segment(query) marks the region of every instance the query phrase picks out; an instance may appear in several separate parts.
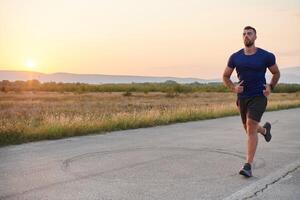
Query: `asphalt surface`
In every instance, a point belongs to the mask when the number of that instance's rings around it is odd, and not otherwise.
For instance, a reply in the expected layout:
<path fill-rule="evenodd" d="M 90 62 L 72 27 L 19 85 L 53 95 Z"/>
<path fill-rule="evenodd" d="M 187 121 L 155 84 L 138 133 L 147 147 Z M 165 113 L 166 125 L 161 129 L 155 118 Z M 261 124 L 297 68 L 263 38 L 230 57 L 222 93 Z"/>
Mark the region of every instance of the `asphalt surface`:
<path fill-rule="evenodd" d="M 262 200 L 266 199 L 279 200 L 286 200 L 284 199 L 293 200 L 299 200 L 300 198 L 300 170 L 298 167 L 297 170 L 289 174 L 280 180 L 275 184 L 270 185 L 265 191 L 256 194 L 258 195 L 253 198 L 253 200 Z"/>
<path fill-rule="evenodd" d="M 265 143 L 264 138 L 260 136 L 253 169 L 254 177 L 247 179 L 239 175 L 238 172 L 244 162 L 246 146 L 246 138 L 239 116 L 229 117 L 218 119 L 174 124 L 172 125 L 113 132 L 108 134 L 77 137 L 51 141 L 45 141 L 5 147 L 0 148 L 0 199 L 26 199 L 30 200 L 41 199 L 62 199 L 144 200 L 161 199 L 165 200 L 216 199 L 300 199 L 300 109 L 287 110 L 265 113 L 262 122 L 269 121 L 273 123 L 272 130 L 273 137 L 270 143 Z"/>

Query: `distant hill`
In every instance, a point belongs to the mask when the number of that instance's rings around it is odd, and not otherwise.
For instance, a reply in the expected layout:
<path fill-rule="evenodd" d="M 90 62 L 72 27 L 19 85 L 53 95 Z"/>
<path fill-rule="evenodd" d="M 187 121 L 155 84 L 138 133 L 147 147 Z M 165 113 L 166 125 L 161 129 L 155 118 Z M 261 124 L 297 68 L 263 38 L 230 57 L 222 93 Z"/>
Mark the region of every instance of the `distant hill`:
<path fill-rule="evenodd" d="M 281 69 L 281 74 L 280 83 L 296 83 L 300 84 L 300 67 L 293 67 L 289 68 Z M 269 80 L 271 76 L 271 74 L 269 74 L 267 75 L 268 79 Z"/>
<path fill-rule="evenodd" d="M 153 82 L 164 82 L 168 80 L 172 80 L 181 83 L 190 83 L 194 82 L 205 83 L 209 81 L 207 80 L 195 78 L 188 78 L 166 77 L 162 77 L 140 76 L 130 76 L 122 75 L 124 76 L 114 75 L 88 74 L 81 74 L 63 73 L 59 73 L 47 74 L 35 72 L 19 71 L 12 71 L 0 70 L 0 80 L 6 80 L 13 81 L 20 80 L 24 81 L 32 79 L 40 80 L 38 81 L 43 82 L 52 82 L 75 83 L 77 82 L 93 84 L 106 83 L 129 83 L 136 82 L 134 83 Z"/>
<path fill-rule="evenodd" d="M 210 80 L 195 78 L 188 78 L 166 77 L 139 76 L 130 76 L 122 75 L 124 76 L 114 75 L 88 74 L 59 73 L 47 74 L 35 72 L 21 71 L 14 71 L 0 70 L 0 80 L 6 80 L 13 81 L 20 80 L 24 81 L 32 79 L 40 80 L 38 81 L 43 82 L 53 82 L 74 83 L 78 82 L 83 83 L 95 84 L 106 83 L 129 83 L 136 82 L 134 83 L 153 82 L 164 82 L 168 80 L 172 80 L 181 83 L 190 83 L 197 82 L 201 83 L 220 82 L 223 80 L 219 79 L 208 79 Z M 300 67 L 293 67 L 281 69 L 281 74 L 280 83 L 296 83 L 300 84 Z M 270 80 L 271 75 L 268 71 L 267 76 L 267 80 Z M 234 74 L 233 80 L 237 80 Z"/>

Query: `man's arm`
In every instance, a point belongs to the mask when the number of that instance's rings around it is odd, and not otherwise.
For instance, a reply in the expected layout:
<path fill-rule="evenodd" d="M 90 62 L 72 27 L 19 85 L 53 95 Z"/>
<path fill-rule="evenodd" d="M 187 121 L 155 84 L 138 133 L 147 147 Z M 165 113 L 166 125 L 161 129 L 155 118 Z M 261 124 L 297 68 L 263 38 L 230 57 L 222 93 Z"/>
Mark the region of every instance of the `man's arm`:
<path fill-rule="evenodd" d="M 229 67 L 226 67 L 223 74 L 223 84 L 227 87 L 232 91 L 236 93 L 240 93 L 243 92 L 243 86 L 240 85 L 244 82 L 242 80 L 236 87 L 234 84 L 231 80 L 230 78 L 232 73 L 235 70 Z"/>
<path fill-rule="evenodd" d="M 270 95 L 271 92 L 275 87 L 280 77 L 280 72 L 278 67 L 277 64 L 274 64 L 274 65 L 268 68 L 271 73 L 272 73 L 272 77 L 270 83 L 266 85 L 265 86 L 266 89 L 263 92 L 266 97 Z"/>
<path fill-rule="evenodd" d="M 269 71 L 272 73 L 272 77 L 270 82 L 269 84 L 271 88 L 271 89 L 275 88 L 276 84 L 277 84 L 280 77 L 280 72 L 278 67 L 277 64 L 272 65 L 274 66 L 269 67 Z"/>

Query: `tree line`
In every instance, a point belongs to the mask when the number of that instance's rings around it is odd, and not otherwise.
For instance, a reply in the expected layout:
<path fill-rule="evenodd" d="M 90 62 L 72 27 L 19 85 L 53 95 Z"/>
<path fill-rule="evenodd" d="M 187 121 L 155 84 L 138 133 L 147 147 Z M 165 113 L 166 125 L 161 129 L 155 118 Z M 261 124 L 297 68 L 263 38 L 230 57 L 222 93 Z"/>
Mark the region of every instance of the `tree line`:
<path fill-rule="evenodd" d="M 178 83 L 174 81 L 170 80 L 164 82 L 158 83 L 152 83 L 148 82 L 144 83 L 133 83 L 99 84 L 75 83 L 64 83 L 48 82 L 42 83 L 38 80 L 14 81 L 2 80 L 0 83 L 0 92 L 8 92 L 12 91 L 16 92 L 29 91 L 36 91 L 59 92 L 76 92 L 80 93 L 89 92 L 125 92 L 129 93 L 134 92 L 142 92 L 146 93 L 151 92 L 179 93 L 206 92 L 230 92 L 230 90 L 223 85 L 223 84 L 219 82 L 209 83 L 201 83 L 197 82 L 189 83 Z M 274 92 L 283 93 L 291 93 L 300 91 L 300 84 L 288 84 L 280 83 L 275 88 Z"/>

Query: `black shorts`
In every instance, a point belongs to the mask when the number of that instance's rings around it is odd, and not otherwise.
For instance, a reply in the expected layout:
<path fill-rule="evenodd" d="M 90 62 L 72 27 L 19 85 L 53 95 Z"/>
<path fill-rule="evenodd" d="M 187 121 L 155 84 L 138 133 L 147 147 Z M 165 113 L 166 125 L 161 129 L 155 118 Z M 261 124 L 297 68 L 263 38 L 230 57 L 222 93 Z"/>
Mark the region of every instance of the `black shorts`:
<path fill-rule="evenodd" d="M 258 122 L 260 122 L 261 119 L 264 112 L 265 112 L 267 104 L 268 99 L 264 96 L 254 96 L 256 97 L 252 97 L 243 99 L 238 99 L 237 102 L 236 102 L 239 109 L 243 124 L 246 124 L 246 119 L 249 118 Z"/>

